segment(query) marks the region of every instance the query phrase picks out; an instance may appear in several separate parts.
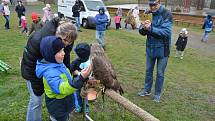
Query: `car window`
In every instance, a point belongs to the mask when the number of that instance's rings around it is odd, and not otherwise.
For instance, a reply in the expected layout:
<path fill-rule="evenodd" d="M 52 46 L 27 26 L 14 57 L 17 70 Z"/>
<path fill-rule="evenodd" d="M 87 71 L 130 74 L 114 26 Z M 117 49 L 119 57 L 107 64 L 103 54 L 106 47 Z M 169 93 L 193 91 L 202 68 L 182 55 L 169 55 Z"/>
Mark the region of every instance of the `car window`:
<path fill-rule="evenodd" d="M 86 7 L 91 11 L 98 11 L 100 7 L 105 7 L 103 3 L 104 2 L 98 1 L 85 1 Z M 106 7 L 105 10 L 106 12 Z"/>

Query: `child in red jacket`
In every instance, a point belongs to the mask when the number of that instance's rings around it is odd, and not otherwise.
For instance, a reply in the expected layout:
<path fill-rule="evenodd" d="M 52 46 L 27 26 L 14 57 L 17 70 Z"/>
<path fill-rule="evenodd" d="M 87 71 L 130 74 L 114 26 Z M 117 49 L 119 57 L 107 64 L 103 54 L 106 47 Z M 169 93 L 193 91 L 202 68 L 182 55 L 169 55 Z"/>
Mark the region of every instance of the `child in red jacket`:
<path fill-rule="evenodd" d="M 27 35 L 28 30 L 27 25 L 27 21 L 25 16 L 21 16 L 21 27 L 23 28 L 22 33 L 25 32 Z"/>

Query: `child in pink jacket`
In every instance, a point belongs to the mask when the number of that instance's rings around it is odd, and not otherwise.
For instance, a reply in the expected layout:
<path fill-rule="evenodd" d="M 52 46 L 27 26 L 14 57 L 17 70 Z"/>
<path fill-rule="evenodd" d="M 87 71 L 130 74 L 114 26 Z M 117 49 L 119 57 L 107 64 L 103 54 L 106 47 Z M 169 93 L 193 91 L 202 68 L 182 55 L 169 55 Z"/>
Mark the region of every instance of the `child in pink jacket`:
<path fill-rule="evenodd" d="M 21 27 L 23 28 L 22 33 L 25 32 L 27 35 L 28 30 L 27 25 L 27 21 L 25 16 L 21 16 Z"/>
<path fill-rule="evenodd" d="M 121 22 L 120 18 L 121 18 L 116 12 L 115 18 L 114 16 L 114 20 L 116 27 L 116 29 L 117 31 L 120 27 L 121 25 L 120 21 Z"/>

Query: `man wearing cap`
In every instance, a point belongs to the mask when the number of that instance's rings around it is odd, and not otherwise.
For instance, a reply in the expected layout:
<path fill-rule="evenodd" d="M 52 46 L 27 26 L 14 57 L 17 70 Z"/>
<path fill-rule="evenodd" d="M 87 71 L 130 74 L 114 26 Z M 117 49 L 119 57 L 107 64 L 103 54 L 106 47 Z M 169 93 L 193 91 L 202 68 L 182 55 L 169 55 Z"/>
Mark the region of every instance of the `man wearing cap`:
<path fill-rule="evenodd" d="M 157 68 L 154 97 L 154 101 L 156 102 L 160 102 L 161 93 L 163 85 L 164 79 L 164 73 L 167 65 L 168 59 L 170 52 L 171 35 L 172 31 L 172 14 L 165 8 L 160 4 L 160 0 L 149 0 L 149 4 L 150 10 L 145 13 L 152 13 L 152 21 L 150 20 L 143 21 L 142 24 L 139 29 L 139 33 L 144 36 L 147 36 L 146 43 L 146 72 L 144 89 L 139 92 L 138 95 L 144 97 L 144 96 L 148 96 L 151 94 L 151 90 L 153 83 L 153 72 L 155 63 L 157 63 Z"/>

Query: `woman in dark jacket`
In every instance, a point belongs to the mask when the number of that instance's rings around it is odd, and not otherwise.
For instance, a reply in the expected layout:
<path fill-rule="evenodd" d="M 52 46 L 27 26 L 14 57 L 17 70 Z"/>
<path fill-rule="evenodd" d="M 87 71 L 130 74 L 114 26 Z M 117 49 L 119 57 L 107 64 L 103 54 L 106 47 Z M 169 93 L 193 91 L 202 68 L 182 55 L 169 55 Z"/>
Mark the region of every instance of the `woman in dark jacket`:
<path fill-rule="evenodd" d="M 176 45 L 176 53 L 175 57 L 179 57 L 180 55 L 180 59 L 183 59 L 184 52 L 184 48 L 185 49 L 187 44 L 188 36 L 187 37 L 188 31 L 187 32 L 186 28 L 183 28 L 180 33 L 177 41 L 175 45 Z"/>
<path fill-rule="evenodd" d="M 40 52 L 40 43 L 42 39 L 43 38 L 47 36 L 54 35 L 58 32 L 58 35 L 62 35 L 68 33 L 74 38 L 72 39 L 67 38 L 69 37 L 61 37 L 63 41 L 66 46 L 64 50 L 65 51 L 64 62 L 64 63 L 68 69 L 70 65 L 70 53 L 73 47 L 74 40 L 75 40 L 77 36 L 77 32 L 75 27 L 73 25 L 71 28 L 71 26 L 67 29 L 61 29 L 64 30 L 69 30 L 69 31 L 65 33 L 66 32 L 57 31 L 57 28 L 59 25 L 59 23 L 63 23 L 60 26 L 63 26 L 65 22 L 60 21 L 60 18 L 54 18 L 43 26 L 41 30 L 37 31 L 30 36 L 24 49 L 23 56 L 21 64 L 21 73 L 23 78 L 27 80 L 27 84 L 30 94 L 30 99 L 27 112 L 26 121 L 36 120 L 37 121 L 41 121 L 42 119 L 42 95 L 44 92 L 44 88 L 42 79 L 37 78 L 36 75 L 35 71 L 36 67 L 36 61 L 43 58 Z"/>
<path fill-rule="evenodd" d="M 25 8 L 23 4 L 22 5 L 22 1 L 18 1 L 18 4 L 15 8 L 16 13 L 17 11 L 17 15 L 19 19 L 19 27 L 21 27 L 21 16 L 24 16 L 25 14 L 26 9 Z"/>

